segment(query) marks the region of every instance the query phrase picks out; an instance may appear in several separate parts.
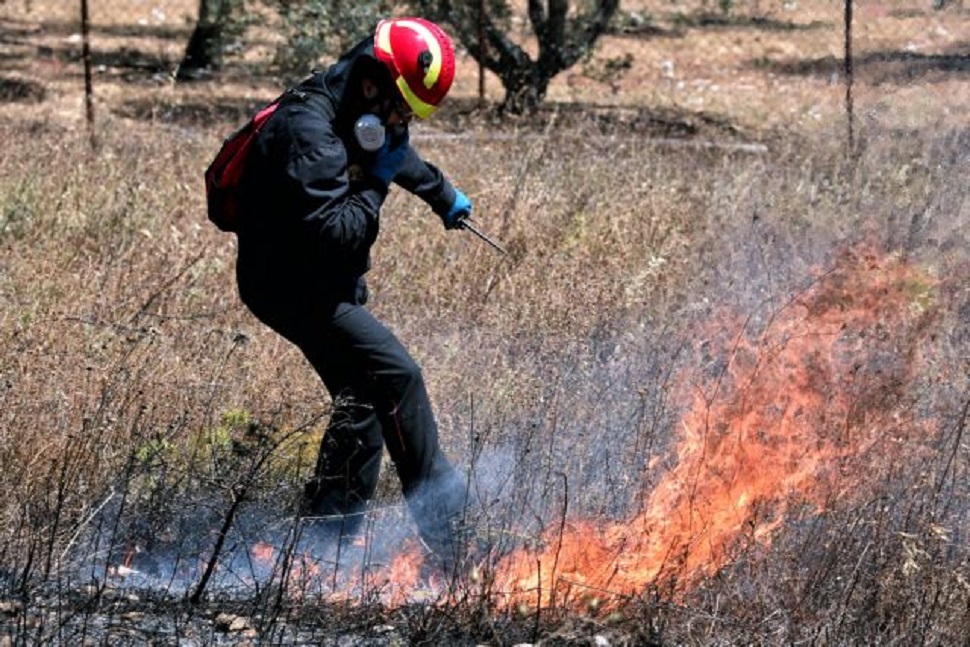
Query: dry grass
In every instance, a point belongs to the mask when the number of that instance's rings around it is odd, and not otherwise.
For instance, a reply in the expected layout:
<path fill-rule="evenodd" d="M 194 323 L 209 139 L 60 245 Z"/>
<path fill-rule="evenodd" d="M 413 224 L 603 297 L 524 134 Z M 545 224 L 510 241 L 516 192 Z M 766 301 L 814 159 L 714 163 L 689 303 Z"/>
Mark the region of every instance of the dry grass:
<path fill-rule="evenodd" d="M 811 31 L 756 31 L 760 45 L 731 50 L 752 28 L 709 31 L 691 27 L 676 56 L 703 50 L 690 39 L 701 39 L 721 65 L 674 61 L 686 84 L 649 83 L 651 64 L 632 72 L 614 102 L 642 108 L 625 112 L 552 110 L 536 122 L 489 126 L 488 115 L 456 109 L 416 133 L 416 144 L 477 201 L 480 223 L 510 249 L 504 258 L 465 233 L 444 231 L 422 204 L 397 191 L 387 206 L 372 273 L 373 309 L 406 341 L 425 370 L 448 453 L 476 474 L 476 500 L 496 544 L 539 544 L 566 519 L 619 520 L 639 508 L 672 466 L 687 393 L 713 393 L 734 355 L 718 343 L 764 328 L 860 242 L 882 257 L 919 269 L 906 301 L 919 322 L 899 337 L 874 322 L 855 371 L 894 394 L 892 401 L 861 389 L 852 424 L 897 415 L 883 429 L 906 458 L 874 472 L 853 497 L 835 496 L 824 509 L 793 496 L 786 521 L 765 543 L 740 531 L 729 563 L 686 592 L 665 580 L 633 592 L 612 615 L 566 605 L 518 614 L 473 596 L 454 605 L 344 608 L 294 594 L 293 582 L 246 583 L 236 607 L 271 642 L 287 642 L 328 623 L 360 636 L 386 622 L 400 639 L 453 644 L 545 638 L 545 644 L 569 644 L 601 635 L 618 644 L 869 642 L 956 644 L 967 638 L 967 455 L 970 243 L 966 181 L 965 71 L 887 86 L 862 74 L 858 156 L 845 155 L 837 89 L 816 74 L 785 76 L 778 68 L 830 56 Z M 57 114 L 74 100 L 56 89 L 33 112 L 8 103 L 0 126 L 0 409 L 0 593 L 12 606 L 3 612 L 4 631 L 24 642 L 106 631 L 96 618 L 143 613 L 111 572 L 136 545 L 175 565 L 159 594 L 180 628 L 200 615 L 178 602 L 199 584 L 199 564 L 228 520 L 230 542 L 256 541 L 290 515 L 329 411 L 325 393 L 299 354 L 257 323 L 238 302 L 232 278 L 234 242 L 204 222 L 201 171 L 229 124 L 271 85 L 167 88 L 133 98 L 116 86 L 101 93 L 100 151 L 91 153 L 85 133 Z M 918 32 L 943 18 L 954 35 L 967 27 L 961 13 L 896 15 L 897 27 Z M 588 80 L 569 76 L 553 91 L 553 99 L 587 101 Z M 904 47 L 883 29 L 867 35 L 862 51 Z M 689 122 L 699 129 L 676 145 L 656 136 Z M 701 146 L 704 141 L 742 142 L 741 133 L 765 145 L 755 149 Z M 708 121 L 689 109 L 700 95 L 720 119 Z M 886 369 L 903 350 L 914 368 L 898 374 Z M 399 502 L 390 474 L 382 487 L 381 505 Z M 823 118 L 787 118 L 801 110 L 814 101 Z M 894 16 L 863 6 L 873 28 Z M 144 633 L 172 631 L 125 616 Z M 467 126 L 468 138 L 441 139 L 443 131 Z M 699 90 L 702 68 L 722 90 Z M 673 56 L 655 43 L 644 46 L 651 57 Z M 53 598 L 71 612 L 58 616 L 47 611 Z M 908 445 L 913 426 L 931 431 Z"/>

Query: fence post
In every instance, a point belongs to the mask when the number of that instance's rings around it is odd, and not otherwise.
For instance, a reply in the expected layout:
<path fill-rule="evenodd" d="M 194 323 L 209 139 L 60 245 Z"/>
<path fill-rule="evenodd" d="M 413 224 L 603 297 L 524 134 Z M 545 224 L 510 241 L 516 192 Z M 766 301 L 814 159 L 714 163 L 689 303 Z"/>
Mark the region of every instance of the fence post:
<path fill-rule="evenodd" d="M 855 148 L 854 141 L 855 137 L 854 129 L 853 83 L 852 21 L 853 13 L 852 0 L 844 0 L 844 71 L 846 83 L 845 100 L 845 108 L 847 123 L 847 144 L 850 155 L 854 154 Z"/>
<path fill-rule="evenodd" d="M 478 7 L 478 45 L 479 49 L 478 64 L 478 92 L 480 105 L 484 105 L 485 101 L 485 84 L 484 67 L 483 63 L 485 55 L 485 44 L 484 40 L 485 28 L 485 0 L 479 0 Z"/>
<path fill-rule="evenodd" d="M 85 115 L 92 148 L 97 148 L 97 140 L 95 132 L 95 125 L 93 97 L 93 86 L 91 64 L 90 37 L 90 22 L 88 4 L 88 0 L 80 0 L 82 44 L 82 59 L 84 70 L 85 96 Z"/>

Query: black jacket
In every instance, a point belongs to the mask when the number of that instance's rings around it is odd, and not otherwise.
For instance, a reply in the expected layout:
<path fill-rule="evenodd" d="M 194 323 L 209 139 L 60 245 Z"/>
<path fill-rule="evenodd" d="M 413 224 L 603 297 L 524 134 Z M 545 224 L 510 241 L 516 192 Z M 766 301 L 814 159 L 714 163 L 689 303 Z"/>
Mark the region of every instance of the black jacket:
<path fill-rule="evenodd" d="M 252 307 L 304 299 L 361 302 L 367 299 L 362 277 L 369 267 L 369 251 L 379 232 L 379 212 L 386 196 L 386 187 L 363 172 L 373 157 L 359 148 L 352 133 L 352 122 L 358 117 L 343 109 L 343 96 L 355 66 L 362 57 L 373 57 L 373 46 L 367 38 L 324 73 L 316 73 L 288 93 L 280 107 L 263 128 L 249 155 L 244 182 L 237 273 L 242 300 Z M 425 162 L 410 145 L 407 160 L 393 182 L 423 199 L 438 215 L 445 214 L 454 200 L 455 190 L 433 164 Z"/>

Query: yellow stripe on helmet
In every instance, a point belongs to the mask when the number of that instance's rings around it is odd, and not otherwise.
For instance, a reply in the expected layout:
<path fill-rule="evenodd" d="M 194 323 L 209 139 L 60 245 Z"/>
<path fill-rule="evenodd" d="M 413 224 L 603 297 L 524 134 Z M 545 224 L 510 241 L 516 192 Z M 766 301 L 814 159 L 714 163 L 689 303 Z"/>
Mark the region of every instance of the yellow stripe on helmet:
<path fill-rule="evenodd" d="M 432 55 L 432 62 L 427 72 L 424 77 L 423 82 L 426 88 L 432 88 L 438 80 L 441 72 L 442 64 L 442 54 L 439 42 L 428 28 L 424 25 L 418 22 L 410 20 L 400 20 L 396 23 L 402 27 L 407 27 L 417 32 L 422 36 Z"/>
<path fill-rule="evenodd" d="M 405 100 L 416 116 L 422 119 L 426 119 L 436 110 L 436 106 L 425 102 L 416 95 L 407 84 L 404 78 L 399 76 L 396 81 L 397 87 Z"/>
<path fill-rule="evenodd" d="M 377 46 L 382 51 L 393 56 L 390 39 L 390 31 L 392 24 L 390 21 L 384 20 L 378 25 L 377 40 Z"/>

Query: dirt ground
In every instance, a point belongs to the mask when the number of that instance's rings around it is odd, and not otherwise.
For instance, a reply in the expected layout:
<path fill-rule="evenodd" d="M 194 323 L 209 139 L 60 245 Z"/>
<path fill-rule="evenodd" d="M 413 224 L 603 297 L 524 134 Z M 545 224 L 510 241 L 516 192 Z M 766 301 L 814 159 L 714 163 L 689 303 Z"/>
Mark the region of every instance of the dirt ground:
<path fill-rule="evenodd" d="M 623 2 L 614 33 L 603 39 L 591 59 L 556 77 L 549 90 L 547 108 L 581 108 L 585 114 L 609 115 L 606 124 L 641 125 L 640 135 L 757 139 L 766 132 L 809 131 L 845 123 L 847 86 L 844 65 L 844 5 L 821 0 L 736 3 L 728 15 L 709 3 Z M 156 0 L 152 2 L 118 2 L 110 13 L 100 2 L 92 9 L 95 115 L 102 127 L 124 128 L 131 119 L 146 119 L 193 127 L 221 121 L 232 123 L 275 94 L 280 84 L 271 74 L 259 71 L 272 56 L 273 37 L 251 32 L 249 47 L 224 71 L 200 83 L 174 84 L 171 77 L 190 31 L 193 2 L 186 0 Z M 970 12 L 959 3 L 935 10 L 929 0 L 886 3 L 871 0 L 854 4 L 852 29 L 854 61 L 852 97 L 856 127 L 905 132 L 927 128 L 963 127 L 970 122 Z M 67 3 L 15 2 L 0 4 L 0 116 L 50 120 L 83 126 L 84 104 L 78 19 Z M 451 100 L 452 114 L 478 104 L 479 70 L 475 61 L 462 56 Z M 496 128 L 490 119 L 453 120 L 446 117 L 421 126 L 426 129 Z M 497 78 L 486 72 L 486 100 L 500 102 L 503 90 Z M 522 37 L 530 30 L 522 17 L 513 26 Z"/>
<path fill-rule="evenodd" d="M 545 131 L 548 126 L 579 136 L 647 138 L 671 143 L 725 146 L 771 146 L 779 137 L 809 141 L 814 133 L 846 133 L 846 81 L 843 57 L 844 37 L 843 4 L 822 0 L 737 0 L 730 14 L 724 15 L 716 3 L 624 0 L 615 31 L 603 39 L 591 60 L 555 78 L 542 113 L 527 121 L 498 121 L 490 111 L 478 109 L 478 70 L 475 62 L 462 55 L 458 76 L 449 105 L 427 124 L 418 124 L 416 130 L 422 136 L 451 137 L 468 128 L 481 135 L 509 138 Z M 186 141 L 202 142 L 214 152 L 216 142 L 249 114 L 254 107 L 279 93 L 279 81 L 264 68 L 272 53 L 272 40 L 265 34 L 252 34 L 253 46 L 240 53 L 225 70 L 206 79 L 184 84 L 173 83 L 172 76 L 191 29 L 191 13 L 197 0 L 114 0 L 114 7 L 125 6 L 131 11 L 108 11 L 111 0 L 94 0 L 92 44 L 93 48 L 95 121 L 97 128 L 128 133 L 151 126 L 123 160 L 151 157 L 152 149 L 139 144 L 148 137 L 177 135 L 161 149 L 171 151 Z M 17 643 L 5 635 L 42 636 L 50 628 L 64 627 L 64 636 L 111 636 L 111 644 L 232 644 L 260 637 L 266 643 L 315 644 L 318 627 L 334 639 L 329 644 L 355 645 L 406 644 L 425 631 L 437 630 L 435 616 L 404 608 L 389 620 L 368 609 L 342 617 L 330 607 L 307 607 L 291 618 L 280 612 L 261 616 L 230 601 L 197 610 L 160 594 L 158 599 L 120 587 L 109 587 L 95 596 L 84 590 L 70 593 L 66 603 L 63 589 L 41 591 L 37 599 L 28 601 L 0 600 L 0 647 Z M 853 96 L 856 133 L 901 137 L 967 132 L 970 116 L 970 12 L 958 2 L 936 11 L 931 0 L 862 1 L 855 4 L 853 31 L 854 63 Z M 10 124 L 28 122 L 36 124 L 41 139 L 58 140 L 61 134 L 85 133 L 84 80 L 80 61 L 81 41 L 73 2 L 66 0 L 0 0 L 0 132 L 21 134 L 35 131 Z M 652 222 L 653 212 L 662 213 L 674 223 L 669 230 L 658 228 L 658 239 L 668 240 L 644 257 L 641 251 L 646 236 L 625 241 L 620 262 L 631 260 L 630 274 L 639 277 L 620 288 L 629 296 L 655 279 L 654 259 L 666 263 L 680 253 L 689 259 L 707 257 L 708 237 L 693 234 L 692 222 L 726 224 L 730 215 L 714 217 L 729 200 L 741 199 L 744 203 L 737 212 L 757 217 L 743 228 L 761 246 L 762 235 L 783 230 L 770 222 L 758 221 L 756 208 L 797 184 L 811 184 L 813 167 L 778 178 L 718 163 L 740 179 L 727 178 L 719 190 L 698 176 L 713 165 L 694 165 L 697 156 L 689 154 L 649 157 L 648 164 L 667 162 L 670 173 L 648 174 L 635 196 L 647 196 L 652 183 L 670 183 L 671 193 L 643 207 Z M 573 253 L 558 236 L 542 233 L 585 224 L 568 203 L 580 201 L 583 187 L 569 188 L 549 204 L 533 235 L 537 241 L 550 240 L 561 246 L 560 258 L 542 252 L 525 254 L 520 272 L 529 277 L 554 276 L 567 263 L 591 273 L 590 292 L 582 295 L 598 305 L 619 292 L 608 278 L 612 258 L 621 254 L 605 248 L 613 238 L 600 245 L 596 233 L 580 232 L 592 251 Z M 889 181 L 874 173 L 875 197 L 891 205 L 874 207 L 875 219 L 899 211 L 885 229 L 916 237 L 937 227 L 953 241 L 962 241 L 962 237 L 948 233 L 963 221 L 957 217 L 946 223 L 938 223 L 963 205 L 963 192 L 945 177 L 938 185 L 948 189 L 926 203 L 937 209 L 926 217 L 907 208 L 919 202 L 919 196 L 906 196 L 904 189 L 937 189 L 934 169 L 919 169 L 933 180 L 919 185 L 919 176 L 894 194 L 880 185 Z M 632 208 L 613 209 L 612 195 L 625 189 L 612 179 L 632 177 L 631 162 L 595 159 L 596 151 L 603 150 L 604 157 L 616 149 L 604 146 L 540 177 L 535 184 L 525 184 L 524 194 L 532 187 L 556 187 L 588 171 L 590 183 L 596 182 L 595 199 L 610 200 L 610 208 L 631 221 L 642 222 L 639 211 Z M 579 291 L 562 289 L 573 274 L 531 286 L 524 279 L 512 285 L 516 288 L 516 315 L 484 314 L 484 329 L 490 315 L 510 329 L 520 316 L 532 322 L 533 313 L 547 317 L 546 329 L 553 330 L 578 309 L 556 308 L 567 300 L 579 301 Z M 531 203 L 527 195 L 517 207 L 520 186 L 508 180 L 499 192 L 480 188 L 491 179 L 482 169 L 501 169 L 517 148 L 501 146 L 483 149 L 480 155 L 466 156 L 464 147 L 449 151 L 459 172 L 472 179 L 470 194 L 494 205 L 511 204 L 516 207 L 513 216 L 524 220 Z M 837 625 L 861 607 L 848 605 L 863 556 L 874 555 L 890 544 L 870 544 L 869 536 L 860 531 L 858 560 L 852 543 L 832 557 L 831 573 L 844 572 L 852 584 L 844 598 L 832 594 L 832 607 L 824 601 L 806 600 L 808 610 L 838 608 Z M 818 198 L 822 223 L 812 235 L 829 240 L 826 218 L 833 223 L 842 213 L 840 191 L 805 191 L 791 190 L 790 204 L 779 205 L 777 218 L 782 219 Z M 595 356 L 603 365 L 590 373 L 589 381 L 621 381 L 628 373 L 641 380 L 648 370 L 636 361 L 624 362 L 607 333 L 603 354 Z M 428 353 L 431 379 L 445 381 L 463 374 L 453 367 L 460 360 L 444 357 L 466 334 L 455 325 L 455 338 L 447 328 L 439 336 L 415 334 L 427 346 L 446 340 L 438 356 Z M 195 384 L 194 364 L 187 360 L 200 336 L 179 340 L 182 328 L 173 323 L 157 344 L 171 344 L 176 350 L 169 362 L 185 362 L 171 388 L 159 389 L 159 399 L 181 387 L 181 380 Z M 158 256 L 144 255 L 137 267 L 153 270 L 164 260 L 174 268 L 195 266 L 193 243 L 169 250 L 162 241 Z M 913 558 L 923 560 L 910 575 L 921 569 L 927 580 L 907 578 L 898 599 L 905 601 L 923 600 L 928 587 L 919 585 L 935 577 L 930 554 L 913 549 Z M 738 617 L 757 618 L 743 613 L 753 598 L 765 605 L 764 615 L 758 618 L 759 633 L 772 629 L 762 618 L 778 624 L 793 616 L 778 611 L 777 599 L 757 591 L 743 600 L 744 609 L 735 612 Z M 152 204 L 173 204 L 182 200 L 180 183 L 170 181 L 164 188 L 146 192 L 133 212 L 143 218 Z M 789 239 L 809 246 L 822 245 L 802 234 L 809 216 L 799 216 L 800 221 L 774 246 L 765 246 L 779 257 L 778 266 L 788 268 L 783 259 L 796 245 L 786 245 Z M 387 285 L 416 273 L 430 283 L 436 275 L 406 258 L 397 265 L 389 263 L 382 268 Z M 761 575 L 741 575 L 737 587 L 749 594 L 759 579 L 783 582 L 789 564 L 780 560 Z M 313 376 L 288 372 L 275 388 L 320 388 Z M 712 263 L 713 268 L 745 265 L 747 249 L 742 249 L 734 259 L 729 250 L 732 238 L 715 248 L 727 257 Z M 539 616 L 521 618 L 522 630 L 494 630 L 494 634 L 526 638 L 539 632 Z M 120 204 L 137 183 L 126 179 L 134 173 L 123 167 L 103 184 L 122 178 L 118 201 L 104 199 L 106 205 Z M 540 293 L 548 287 L 560 289 L 548 311 L 528 306 L 530 295 Z M 521 235 L 512 227 L 508 238 L 494 219 L 487 228 L 513 250 L 513 244 L 524 250 Z M 143 285 L 153 286 L 169 275 L 160 272 L 151 281 L 117 289 L 127 298 L 144 300 Z M 493 105 L 502 99 L 500 82 L 490 74 L 486 79 L 486 99 Z M 523 385 L 523 399 L 528 398 L 531 375 L 499 382 L 494 389 Z M 747 289 L 736 288 L 749 276 L 738 271 L 721 291 L 736 291 L 748 299 Z M 98 313 L 107 297 L 84 294 L 78 302 Z M 405 239 L 403 226 L 390 224 L 383 234 L 408 242 L 417 239 L 420 230 Z M 250 375 L 247 363 L 264 357 L 251 350 L 239 368 L 239 381 Z M 699 626 L 700 611 L 684 610 L 684 626 Z M 9 150 L 34 152 L 53 148 L 20 142 Z M 81 184 L 86 192 L 77 191 L 79 203 L 89 196 L 103 197 L 97 188 Z M 497 360 L 470 365 L 505 371 L 500 351 Z M 449 282 L 440 280 L 439 298 L 443 302 L 451 298 Z M 747 190 L 747 183 L 768 182 L 762 196 Z M 550 155 L 569 155 L 577 146 L 550 147 Z M 423 324 L 409 323 L 405 312 L 395 321 L 424 332 Z M 346 626 L 352 638 L 338 642 L 332 635 Z M 497 336 L 483 335 L 477 348 L 481 353 Z M 878 555 L 889 563 L 909 544 L 900 544 L 898 551 Z M 563 376 L 572 363 L 554 377 L 570 389 L 574 383 Z M 711 608 L 722 610 L 722 599 L 714 587 Z M 524 341 L 527 357 L 542 362 L 547 355 L 532 352 Z M 128 259 L 136 256 L 105 254 L 104 268 L 114 259 Z M 191 221 L 181 210 L 177 211 L 178 228 Z M 636 329 L 644 345 L 653 344 L 653 337 Z M 515 25 L 519 37 L 528 32 L 524 19 Z M 194 204 L 201 205 L 200 184 L 195 184 Z M 264 339 L 263 352 L 268 354 L 277 348 Z M 700 192 L 719 192 L 709 200 L 701 200 Z M 169 170 L 176 165 L 169 163 L 165 178 L 182 178 Z M 117 283 L 123 284 L 129 272 L 117 272 Z M 28 169 L 47 168 L 31 158 Z M 619 62 L 621 67 L 630 64 L 618 74 L 608 73 Z M 156 166 L 162 167 L 173 158 L 161 156 Z M 950 548 L 934 539 L 932 545 L 942 551 Z M 649 401 L 640 393 L 638 411 Z M 456 405 L 453 416 L 458 420 L 464 411 Z M 897 594 L 895 582 L 887 579 L 888 589 Z M 95 397 L 98 391 L 93 386 L 83 393 Z M 612 402 L 596 403 L 595 409 L 608 408 Z M 833 537 L 837 545 L 842 536 L 818 534 L 821 538 Z M 389 312 L 396 302 L 387 299 L 384 306 Z M 892 523 L 883 527 L 897 539 Z M 796 605 L 800 600 L 791 596 L 783 602 Z M 835 233 L 851 225 L 830 226 Z M 655 361 L 652 350 L 643 361 Z M 797 167 L 802 160 L 785 158 Z M 92 598 L 103 606 L 91 609 Z M 793 553 L 803 545 L 792 541 Z M 590 232 L 608 231 L 590 225 Z M 11 161 L 35 156 L 20 154 Z M 171 365 L 165 362 L 160 370 L 164 373 Z M 809 250 L 803 257 L 810 259 L 815 250 Z M 683 251 L 697 243 L 697 251 Z M 85 374 L 85 384 L 96 382 Z M 963 589 L 952 594 L 957 601 Z M 704 610 L 704 620 L 714 620 Z M 600 632 L 599 625 L 586 633 Z M 195 282 L 183 281 L 195 290 Z M 67 164 L 51 165 L 62 170 Z M 492 283 L 483 292 L 487 298 Z M 100 331 L 90 335 L 100 340 Z M 170 307 L 181 308 L 182 300 Z M 917 592 L 909 595 L 906 585 Z M 607 209 L 594 204 L 592 210 Z"/>

